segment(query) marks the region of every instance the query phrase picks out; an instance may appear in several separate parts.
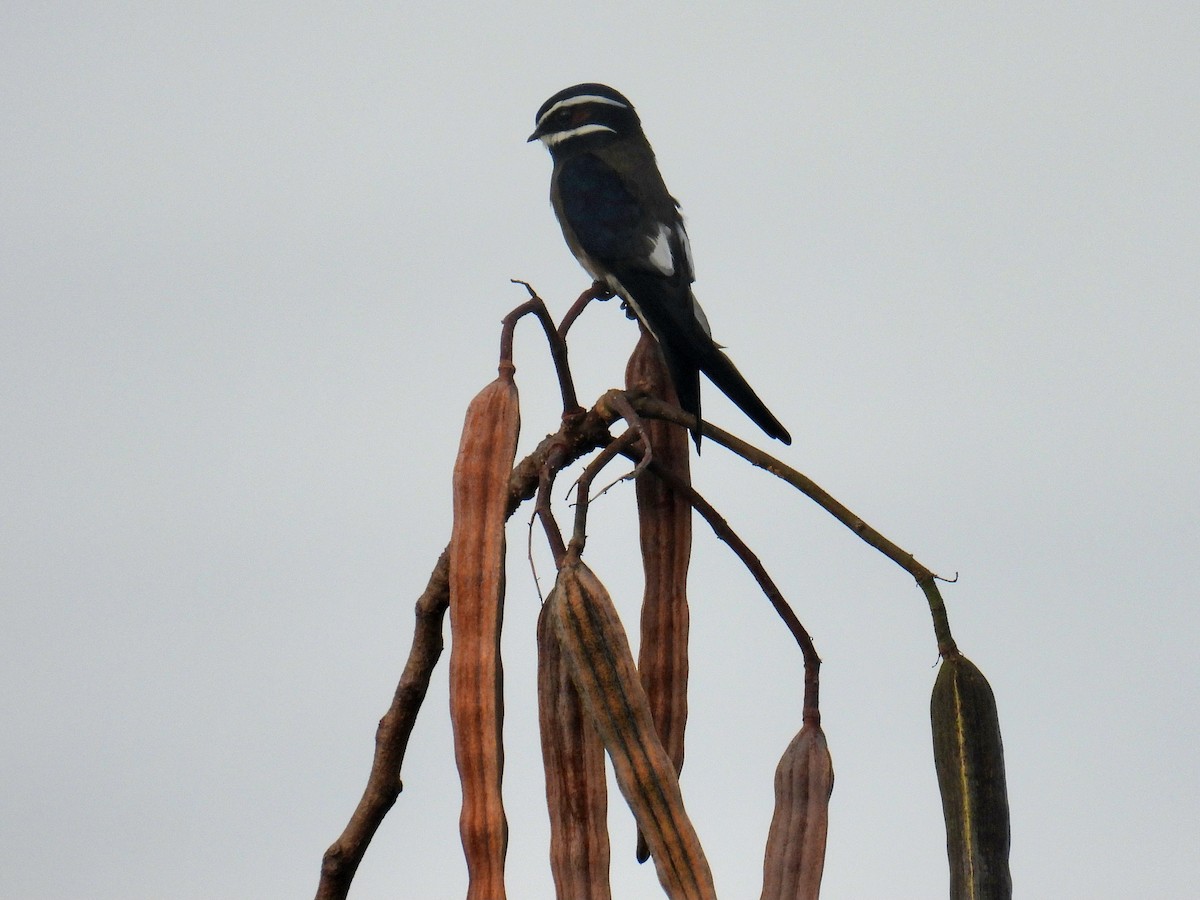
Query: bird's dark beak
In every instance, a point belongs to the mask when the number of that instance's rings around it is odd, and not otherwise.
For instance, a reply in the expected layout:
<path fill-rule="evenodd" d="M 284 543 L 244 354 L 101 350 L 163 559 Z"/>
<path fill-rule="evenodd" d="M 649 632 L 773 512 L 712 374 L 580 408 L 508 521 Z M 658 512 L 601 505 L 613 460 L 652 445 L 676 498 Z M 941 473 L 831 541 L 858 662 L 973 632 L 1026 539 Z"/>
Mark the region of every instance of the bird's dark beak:
<path fill-rule="evenodd" d="M 532 142 L 541 138 L 542 132 L 540 128 L 537 128 L 527 139 L 527 143 Z"/>

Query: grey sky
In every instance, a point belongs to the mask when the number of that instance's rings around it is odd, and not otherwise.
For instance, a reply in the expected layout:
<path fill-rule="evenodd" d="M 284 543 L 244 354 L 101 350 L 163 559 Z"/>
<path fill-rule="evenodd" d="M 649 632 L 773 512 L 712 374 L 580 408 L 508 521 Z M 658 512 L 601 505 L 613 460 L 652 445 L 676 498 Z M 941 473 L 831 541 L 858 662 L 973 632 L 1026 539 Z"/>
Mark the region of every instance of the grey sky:
<path fill-rule="evenodd" d="M 933 6 L 582 4 L 521 3 L 417 9 L 360 4 L 10 4 L 0 15 L 0 408 L 6 439 L 0 462 L 0 717 L 0 896 L 16 898 L 294 898 L 314 891 L 321 852 L 343 827 L 367 776 L 374 732 L 408 651 L 414 601 L 449 533 L 450 472 L 466 402 L 494 373 L 499 317 L 524 297 L 507 279 L 529 279 L 559 314 L 587 282 L 563 244 L 547 200 L 550 163 L 543 148 L 523 143 L 541 101 L 577 80 L 607 81 L 634 101 L 689 225 L 701 298 L 717 336 L 796 441 L 779 453 L 924 562 L 959 582 L 944 589 L 957 639 L 995 688 L 1006 745 L 1017 895 L 1031 897 L 1181 897 L 1193 887 L 1200 785 L 1196 776 L 1198 469 L 1200 222 L 1200 16 L 1192 3 Z M 707 445 L 693 478 L 762 557 L 813 634 L 823 658 L 823 715 L 836 770 L 824 897 L 943 897 L 946 867 L 927 716 L 937 654 L 922 597 L 908 578 L 803 499 Z M 731 555 L 699 524 L 693 576 L 693 699 L 684 791 L 724 897 L 757 895 L 775 762 L 799 725 L 800 659 Z M 461 897 L 465 891 L 443 666 L 411 740 L 403 793 L 362 866 L 354 897 Z M 550 896 L 531 672 L 537 597 L 526 562 L 523 512 L 512 523 L 506 648 L 511 895 Z M 597 504 L 588 559 L 633 624 L 640 589 L 630 488 Z M 614 304 L 596 305 L 578 325 L 571 353 L 583 398 L 618 384 L 636 333 Z M 544 346 L 530 325 L 517 336 L 525 450 L 555 426 L 557 414 Z M 620 897 L 661 897 L 651 868 L 635 866 L 629 815 L 613 794 L 614 886 Z M 754 441 L 756 429 L 710 388 L 707 416 Z"/>

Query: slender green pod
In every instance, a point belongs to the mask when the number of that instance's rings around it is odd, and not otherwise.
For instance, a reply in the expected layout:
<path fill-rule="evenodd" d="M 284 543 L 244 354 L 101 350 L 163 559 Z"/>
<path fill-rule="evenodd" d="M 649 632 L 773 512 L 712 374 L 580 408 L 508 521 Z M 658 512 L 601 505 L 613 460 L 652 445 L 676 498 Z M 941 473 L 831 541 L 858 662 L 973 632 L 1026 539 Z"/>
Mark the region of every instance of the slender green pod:
<path fill-rule="evenodd" d="M 932 691 L 931 712 L 934 756 L 946 828 L 951 900 L 1009 900 L 1013 894 L 1009 867 L 1010 825 L 1002 742 L 994 693 L 981 671 L 971 661 L 957 653 L 945 656 Z"/>

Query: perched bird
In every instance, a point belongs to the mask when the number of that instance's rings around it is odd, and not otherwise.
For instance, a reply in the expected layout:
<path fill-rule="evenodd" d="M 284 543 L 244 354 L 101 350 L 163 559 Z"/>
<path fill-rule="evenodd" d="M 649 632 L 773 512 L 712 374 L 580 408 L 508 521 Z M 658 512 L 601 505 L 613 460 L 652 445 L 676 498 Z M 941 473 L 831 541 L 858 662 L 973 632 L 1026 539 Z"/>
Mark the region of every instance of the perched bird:
<path fill-rule="evenodd" d="M 700 418 L 700 371 L 768 435 L 790 445 L 791 437 L 712 338 L 707 320 L 691 290 L 694 274 L 691 253 L 678 202 L 670 195 L 632 104 L 618 91 L 602 84 L 586 83 L 567 88 L 551 96 L 538 110 L 535 129 L 528 141 L 539 140 L 548 148 L 554 163 L 551 186 L 551 202 L 570 250 L 588 273 L 622 299 L 659 343 L 682 409 Z M 699 449 L 700 435 L 698 425 L 692 435 Z"/>

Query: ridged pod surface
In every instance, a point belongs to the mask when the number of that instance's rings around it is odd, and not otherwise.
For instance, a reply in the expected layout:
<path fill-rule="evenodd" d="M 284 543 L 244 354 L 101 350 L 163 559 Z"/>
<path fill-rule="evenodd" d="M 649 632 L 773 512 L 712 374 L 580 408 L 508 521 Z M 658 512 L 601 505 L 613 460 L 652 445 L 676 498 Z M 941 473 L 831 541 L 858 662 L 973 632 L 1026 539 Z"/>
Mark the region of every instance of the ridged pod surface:
<path fill-rule="evenodd" d="M 453 524 L 450 551 L 450 619 L 452 640 L 449 677 L 451 717 L 463 799 L 459 825 L 469 876 L 468 900 L 504 900 L 504 869 L 508 832 L 501 791 L 504 758 L 502 740 L 503 700 L 500 643 L 505 581 L 505 524 L 508 480 L 514 462 L 519 424 L 518 392 L 510 376 L 502 375 L 480 392 L 468 407 L 453 476 Z"/>
<path fill-rule="evenodd" d="M 781 758 L 775 773 L 775 809 L 767 840 L 764 862 L 764 879 L 761 900 L 816 900 L 819 896 L 826 846 L 829 804 L 834 778 L 832 763 L 825 736 L 819 725 L 806 724 L 791 742 Z"/>
<path fill-rule="evenodd" d="M 645 587 L 641 614 L 638 668 L 661 741 L 678 774 L 683 767 L 688 703 L 687 697 L 689 616 L 687 584 L 692 538 L 692 512 L 690 502 L 649 470 L 638 475 L 635 486 Z M 677 400 L 656 340 L 644 331 L 626 367 L 626 387 L 646 391 L 651 395 L 677 405 Z M 683 427 L 659 420 L 647 419 L 644 423 L 655 460 L 690 483 L 690 436 Z M 637 857 L 645 862 L 648 850 L 639 831 Z"/>
<path fill-rule="evenodd" d="M 550 852 L 551 868 L 558 900 L 611 900 L 609 873 L 610 851 L 607 816 L 607 789 L 603 742 L 584 711 L 573 683 L 546 603 L 539 616 L 537 627 L 537 684 L 539 720 L 550 825 Z"/>
<path fill-rule="evenodd" d="M 1009 900 L 1013 894 L 1009 867 L 1010 825 L 1002 742 L 994 694 L 982 672 L 966 658 L 957 654 L 944 658 L 932 692 L 931 711 L 934 755 L 946 827 L 951 900 Z"/>
<path fill-rule="evenodd" d="M 569 560 L 560 568 L 554 589 L 547 601 L 548 611 L 560 641 L 573 683 L 612 761 L 616 779 L 651 850 L 660 882 L 672 900 L 715 900 L 715 890 L 707 860 L 685 810 L 675 768 L 659 740 L 646 695 L 636 671 L 628 640 L 608 593 L 590 569 L 579 560 Z"/>

